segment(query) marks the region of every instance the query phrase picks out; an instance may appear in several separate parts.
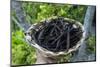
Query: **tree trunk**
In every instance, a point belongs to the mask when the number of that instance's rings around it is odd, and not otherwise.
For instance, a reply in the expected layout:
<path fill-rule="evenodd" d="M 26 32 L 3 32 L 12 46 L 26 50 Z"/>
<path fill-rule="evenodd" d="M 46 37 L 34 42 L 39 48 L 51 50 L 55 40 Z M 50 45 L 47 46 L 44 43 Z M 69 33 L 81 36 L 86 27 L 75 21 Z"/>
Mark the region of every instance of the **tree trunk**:
<path fill-rule="evenodd" d="M 12 9 L 10 10 L 14 10 L 16 14 L 16 16 L 18 20 L 18 23 L 17 20 L 16 21 L 15 17 L 10 18 L 24 31 L 27 31 L 30 26 L 29 22 L 28 24 L 25 18 L 25 13 L 23 11 L 21 5 L 22 7 L 21 2 L 12 0 L 11 3 L 12 3 L 11 6 Z"/>
<path fill-rule="evenodd" d="M 95 13 L 95 11 L 96 7 L 94 6 L 88 6 L 85 17 L 84 22 L 84 40 L 78 51 L 73 57 L 71 61 L 73 62 L 80 61 L 91 61 L 95 60 L 95 54 L 89 54 L 86 50 L 87 44 L 86 46 L 86 41 L 85 40 L 89 37 L 91 28 L 92 28 L 92 23 L 95 23 L 93 21 Z"/>

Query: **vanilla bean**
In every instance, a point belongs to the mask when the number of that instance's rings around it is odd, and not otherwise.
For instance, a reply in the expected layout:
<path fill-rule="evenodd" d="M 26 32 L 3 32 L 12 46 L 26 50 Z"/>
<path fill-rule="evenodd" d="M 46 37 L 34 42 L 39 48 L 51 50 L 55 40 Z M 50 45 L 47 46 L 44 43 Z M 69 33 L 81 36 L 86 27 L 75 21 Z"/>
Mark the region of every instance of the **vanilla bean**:
<path fill-rule="evenodd" d="M 71 39 L 78 35 L 83 33 L 83 31 L 80 31 L 78 32 L 71 37 Z"/>
<path fill-rule="evenodd" d="M 62 33 L 58 38 L 54 40 L 51 44 L 54 44 L 57 40 L 61 38 L 64 33 Z"/>
<path fill-rule="evenodd" d="M 70 43 L 70 37 L 69 30 L 70 30 L 68 26 L 67 38 L 67 43 L 66 50 L 68 51 Z"/>
<path fill-rule="evenodd" d="M 39 44 L 41 44 L 40 39 L 42 38 L 44 30 L 41 30 L 41 31 L 38 37 Z"/>
<path fill-rule="evenodd" d="M 60 31 L 63 31 L 55 24 L 54 26 Z"/>
<path fill-rule="evenodd" d="M 60 38 L 57 42 L 57 45 L 55 49 L 55 50 L 60 46 L 59 42 L 60 44 Z"/>

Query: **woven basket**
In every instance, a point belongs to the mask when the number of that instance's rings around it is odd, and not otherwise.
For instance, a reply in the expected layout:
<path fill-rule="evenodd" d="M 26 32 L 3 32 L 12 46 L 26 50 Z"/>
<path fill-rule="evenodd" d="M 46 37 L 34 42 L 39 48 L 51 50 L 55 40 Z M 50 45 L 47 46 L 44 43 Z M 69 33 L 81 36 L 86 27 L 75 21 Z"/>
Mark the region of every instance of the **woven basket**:
<path fill-rule="evenodd" d="M 36 43 L 35 42 L 35 41 L 31 39 L 33 38 L 29 35 L 33 32 L 34 29 L 37 30 L 36 27 L 37 26 L 41 25 L 41 23 L 39 24 L 33 24 L 26 32 L 26 36 L 25 36 L 28 43 L 32 46 L 36 48 L 42 52 L 43 52 L 43 55 L 49 57 L 54 56 L 65 55 L 77 50 L 83 41 L 84 39 L 84 32 L 82 34 L 82 39 L 81 37 L 80 41 L 78 41 L 78 43 L 67 51 L 53 52 L 46 49 L 40 46 Z M 67 21 L 75 24 L 80 26 L 81 30 L 84 31 L 82 24 L 79 22 L 72 19 L 66 18 L 64 18 L 64 20 L 68 20 Z M 56 19 L 58 17 L 54 17 L 46 19 L 39 21 L 42 22 L 46 20 L 48 20 L 48 21 L 52 19 Z"/>

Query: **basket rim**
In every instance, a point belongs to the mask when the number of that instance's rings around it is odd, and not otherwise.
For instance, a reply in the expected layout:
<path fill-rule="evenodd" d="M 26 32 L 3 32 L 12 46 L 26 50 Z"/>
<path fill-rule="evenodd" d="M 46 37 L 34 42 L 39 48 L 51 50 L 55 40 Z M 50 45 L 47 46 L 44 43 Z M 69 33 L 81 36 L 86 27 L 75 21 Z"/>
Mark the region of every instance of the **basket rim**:
<path fill-rule="evenodd" d="M 33 41 L 32 41 L 31 45 L 44 53 L 45 58 L 46 57 L 50 56 L 49 57 L 53 56 L 64 55 L 68 54 L 78 49 L 81 44 L 84 40 L 84 32 L 83 32 L 82 37 L 78 43 L 67 51 L 54 52 L 52 51 L 47 50 L 47 49 L 40 46 L 36 43 Z M 84 29 L 81 23 L 80 22 L 73 19 L 63 17 L 61 17 L 65 19 L 63 20 L 66 20 L 72 23 L 74 23 L 80 26 L 82 30 L 83 31 L 84 31 Z M 48 19 L 44 19 L 39 22 L 42 22 L 46 20 L 50 21 L 51 19 L 55 19 L 60 17 L 55 16 L 53 17 L 49 17 Z M 38 23 L 36 23 L 32 25 L 28 30 L 29 32 L 33 27 L 34 25 L 38 25 Z"/>

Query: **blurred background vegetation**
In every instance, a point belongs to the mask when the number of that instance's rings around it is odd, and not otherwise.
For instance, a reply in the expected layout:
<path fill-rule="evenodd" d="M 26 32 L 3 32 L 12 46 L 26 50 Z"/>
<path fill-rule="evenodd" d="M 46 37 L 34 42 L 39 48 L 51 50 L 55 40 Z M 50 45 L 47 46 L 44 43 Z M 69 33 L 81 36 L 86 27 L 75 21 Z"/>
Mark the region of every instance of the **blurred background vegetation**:
<path fill-rule="evenodd" d="M 23 6 L 21 6 L 24 13 L 25 13 L 25 17 L 28 23 L 32 24 L 37 23 L 41 20 L 43 20 L 45 18 L 56 16 L 66 17 L 69 18 L 74 19 L 81 22 L 82 23 L 83 23 L 86 10 L 87 6 L 79 5 L 81 6 L 75 5 L 61 4 L 57 4 L 51 3 L 53 4 L 47 3 L 41 3 L 25 2 L 21 2 L 21 5 Z M 14 21 L 11 22 L 12 34 L 12 62 L 13 66 L 15 64 L 34 64 L 36 61 L 36 53 L 35 48 L 31 47 L 25 40 L 23 31 L 14 23 Z M 89 51 L 93 50 L 95 49 L 90 47 L 91 46 L 91 42 L 94 46 L 94 42 L 91 41 L 96 37 L 90 37 L 92 38 L 88 39 L 89 44 L 88 44 L 90 49 Z M 11 12 L 11 16 L 17 17 L 16 16 L 16 15 L 13 9 Z"/>

